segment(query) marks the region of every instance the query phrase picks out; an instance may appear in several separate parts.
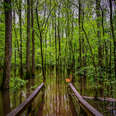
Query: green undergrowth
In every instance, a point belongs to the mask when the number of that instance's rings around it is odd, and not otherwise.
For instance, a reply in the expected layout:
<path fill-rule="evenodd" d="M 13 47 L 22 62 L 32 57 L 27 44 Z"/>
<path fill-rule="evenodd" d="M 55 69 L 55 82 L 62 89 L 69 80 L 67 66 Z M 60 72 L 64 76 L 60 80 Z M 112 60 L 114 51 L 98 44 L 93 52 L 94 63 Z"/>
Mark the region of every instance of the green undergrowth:
<path fill-rule="evenodd" d="M 10 88 L 17 89 L 18 89 L 24 86 L 28 81 L 29 80 L 24 80 L 18 77 L 14 77 L 16 78 L 11 78 L 10 81 Z"/>

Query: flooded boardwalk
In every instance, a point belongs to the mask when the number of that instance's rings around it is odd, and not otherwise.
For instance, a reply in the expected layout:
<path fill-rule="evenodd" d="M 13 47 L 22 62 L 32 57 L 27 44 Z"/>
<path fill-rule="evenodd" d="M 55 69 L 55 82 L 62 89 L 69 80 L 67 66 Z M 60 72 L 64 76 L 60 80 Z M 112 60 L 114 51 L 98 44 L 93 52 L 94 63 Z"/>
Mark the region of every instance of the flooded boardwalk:
<path fill-rule="evenodd" d="M 90 115 L 80 104 L 77 99 L 77 98 L 71 90 L 68 85 L 65 81 L 65 77 L 68 77 L 62 73 L 57 73 L 54 71 L 50 71 L 52 72 L 47 73 L 46 78 L 46 82 L 43 84 L 45 85 L 37 95 L 25 108 L 19 115 L 20 116 L 90 116 Z M 40 79 L 40 77 L 36 77 L 38 78 L 30 79 L 28 82 L 25 86 L 25 87 L 21 89 L 18 91 L 12 91 L 4 93 L 0 93 L 0 101 L 2 101 L 1 103 L 0 112 L 0 116 L 5 116 L 10 112 L 16 108 L 26 100 L 36 89 L 42 82 L 43 81 L 39 81 Z M 98 111 L 103 112 L 104 116 L 115 116 L 115 110 L 111 111 L 104 109 L 106 108 L 110 108 L 109 105 L 111 105 L 111 102 L 104 102 L 107 104 L 105 105 L 103 101 L 94 100 L 94 99 L 92 100 L 87 100 L 92 106 L 98 110 Z M 80 87 L 78 84 L 77 89 L 77 91 Z M 113 103 L 112 104 L 115 108 L 115 103 Z M 79 92 L 81 93 L 80 90 Z M 86 95 L 85 93 L 84 95 Z M 7 106 L 7 110 L 6 108 Z"/>
<path fill-rule="evenodd" d="M 75 109 L 73 103 L 72 103 L 68 94 L 67 84 L 66 84 L 64 76 L 61 74 L 57 74 L 53 72 L 50 72 L 47 76 L 47 80 L 45 83 L 45 88 L 40 91 L 40 92 L 31 103 L 27 106 L 23 112 L 21 112 L 20 116 L 78 116 L 75 111 Z M 4 102 L 1 107 L 0 110 L 1 116 L 5 116 L 22 103 L 30 96 L 35 89 L 32 88 L 34 87 L 36 88 L 41 82 L 40 83 L 36 77 L 35 79 L 28 80 L 28 82 L 24 88 L 16 92 L 18 93 L 14 94 L 13 94 L 14 92 L 13 91 L 9 93 L 8 92 L 8 96 L 5 95 L 7 94 L 1 94 L 7 97 L 5 101 L 2 102 Z M 3 105 L 8 99 L 9 97 L 9 102 L 6 103 L 10 103 L 7 106 L 8 111 L 5 111 L 4 112 L 6 106 Z M 0 97 L 1 101 L 2 99 L 2 97 Z M 4 110 L 2 110 L 3 108 Z"/>
<path fill-rule="evenodd" d="M 41 113 L 41 116 L 76 116 L 75 111 L 74 113 L 74 108 L 72 111 L 72 106 L 71 106 L 69 96 L 67 92 L 67 88 L 65 83 L 63 81 L 57 80 L 54 78 L 50 78 L 50 80 L 46 85 L 45 93 L 44 96 L 44 100 L 43 104 L 38 113 L 39 116 Z"/>

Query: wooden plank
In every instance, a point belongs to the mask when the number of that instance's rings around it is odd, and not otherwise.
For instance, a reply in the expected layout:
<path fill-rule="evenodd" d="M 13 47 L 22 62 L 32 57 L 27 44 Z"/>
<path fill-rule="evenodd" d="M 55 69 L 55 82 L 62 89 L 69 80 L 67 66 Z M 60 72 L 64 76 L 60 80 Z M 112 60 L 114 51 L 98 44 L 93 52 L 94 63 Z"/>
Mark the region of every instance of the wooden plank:
<path fill-rule="evenodd" d="M 38 88 L 26 99 L 23 103 L 18 106 L 7 115 L 8 116 L 15 116 L 20 114 L 26 107 L 31 101 L 32 103 L 32 100 L 36 97 L 40 90 L 44 87 L 44 83 L 43 83 L 39 86 L 38 87 Z"/>
<path fill-rule="evenodd" d="M 88 102 L 83 99 L 83 98 L 78 92 L 75 88 L 72 83 L 69 83 L 69 86 L 79 101 L 93 116 L 103 116 L 103 114 L 102 114 L 89 104 Z"/>
<path fill-rule="evenodd" d="M 105 97 L 107 98 L 97 97 L 98 100 L 110 102 L 116 102 L 116 99 L 115 98 L 111 98 Z M 96 98 L 88 96 L 83 96 L 84 99 L 94 100 Z"/>

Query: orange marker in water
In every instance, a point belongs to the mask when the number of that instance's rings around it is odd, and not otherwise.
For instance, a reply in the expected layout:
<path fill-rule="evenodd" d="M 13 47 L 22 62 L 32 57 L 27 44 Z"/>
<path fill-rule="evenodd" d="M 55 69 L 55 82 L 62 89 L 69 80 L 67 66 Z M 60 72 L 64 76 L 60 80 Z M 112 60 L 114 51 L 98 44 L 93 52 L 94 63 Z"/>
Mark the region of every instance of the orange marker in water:
<path fill-rule="evenodd" d="M 70 74 L 70 77 L 65 79 L 66 82 L 69 83 L 72 81 L 72 74 Z"/>
<path fill-rule="evenodd" d="M 64 80 L 68 83 L 70 83 L 71 82 L 70 78 L 67 78 Z"/>

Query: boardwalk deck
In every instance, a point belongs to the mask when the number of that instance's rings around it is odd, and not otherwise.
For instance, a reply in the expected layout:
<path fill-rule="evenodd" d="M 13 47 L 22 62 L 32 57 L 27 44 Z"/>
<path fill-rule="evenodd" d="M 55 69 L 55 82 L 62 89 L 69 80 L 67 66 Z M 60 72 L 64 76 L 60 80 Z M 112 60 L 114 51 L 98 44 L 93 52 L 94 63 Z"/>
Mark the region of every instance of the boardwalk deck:
<path fill-rule="evenodd" d="M 77 116 L 74 111 L 74 108 L 72 111 L 73 104 L 70 104 L 70 100 L 67 92 L 67 88 L 66 84 L 62 81 L 56 82 L 56 79 L 52 79 L 52 81 L 51 81 L 48 83 L 47 83 L 45 91 L 44 99 L 44 103 L 43 108 L 40 109 L 38 113 L 38 116 Z"/>
<path fill-rule="evenodd" d="M 75 107 L 70 98 L 68 94 L 67 87 L 66 83 L 62 81 L 57 81 L 56 79 L 52 79 L 52 82 L 50 79 L 46 84 L 46 88 L 43 94 L 42 101 L 41 105 L 37 107 L 37 109 L 34 115 L 45 116 L 77 116 L 80 114 L 76 111 L 80 112 L 79 111 L 80 108 L 77 111 L 76 108 L 78 107 Z M 44 83 L 42 83 L 26 100 L 12 111 L 6 116 L 14 116 L 18 115 L 24 111 L 34 99 L 37 95 L 41 89 L 42 88 L 44 87 Z M 78 99 L 81 104 L 94 116 L 104 116 L 89 104 L 83 98 L 77 91 L 71 83 L 69 83 L 70 88 L 71 88 L 75 95 Z M 35 101 L 38 102 L 38 101 L 39 100 Z M 30 114 L 32 113 L 31 111 Z M 80 104 L 79 106 L 80 107 Z"/>

